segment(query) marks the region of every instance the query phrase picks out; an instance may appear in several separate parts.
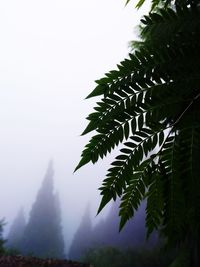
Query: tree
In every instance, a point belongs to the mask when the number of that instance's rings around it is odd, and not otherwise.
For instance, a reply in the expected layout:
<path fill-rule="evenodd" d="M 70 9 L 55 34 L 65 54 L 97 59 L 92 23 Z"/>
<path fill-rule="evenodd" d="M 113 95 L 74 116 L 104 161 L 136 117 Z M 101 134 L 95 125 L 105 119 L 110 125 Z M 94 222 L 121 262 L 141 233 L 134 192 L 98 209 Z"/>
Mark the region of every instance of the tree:
<path fill-rule="evenodd" d="M 62 234 L 61 223 L 61 217 L 58 196 L 58 194 L 54 194 L 53 189 L 53 178 L 54 174 L 52 161 L 50 161 L 48 168 L 41 187 L 39 191 L 35 202 L 32 208 L 29 221 L 25 229 L 23 240 L 23 248 L 22 250 L 24 254 L 32 254 L 39 257 L 64 258 L 64 243 Z"/>
<path fill-rule="evenodd" d="M 3 219 L 1 220 L 0 221 L 0 256 L 5 253 L 5 249 L 4 246 L 5 240 L 3 238 L 3 227 L 5 223 Z"/>
<path fill-rule="evenodd" d="M 69 252 L 69 258 L 79 260 L 89 251 L 98 248 L 105 247 L 109 247 L 118 248 L 123 250 L 133 248 L 136 250 L 142 248 L 155 248 L 159 244 L 158 241 L 157 233 L 154 233 L 146 243 L 145 232 L 145 223 L 144 218 L 145 204 L 144 202 L 137 212 L 134 219 L 128 221 L 126 227 L 122 233 L 119 233 L 118 228 L 119 222 L 119 218 L 117 215 L 118 211 L 119 201 L 115 201 L 112 205 L 108 214 L 105 218 L 100 220 L 97 224 L 93 226 L 91 222 L 88 206 L 87 208 L 81 222 L 79 227 L 74 236 Z"/>
<path fill-rule="evenodd" d="M 89 248 L 90 248 L 91 244 L 92 229 L 92 225 L 90 217 L 90 210 L 88 205 L 85 212 L 79 227 L 77 230 L 77 231 L 74 236 L 71 246 L 69 250 L 69 255 L 70 259 L 76 260 L 80 260 L 80 259 Z"/>
<path fill-rule="evenodd" d="M 102 246 L 110 246 L 119 248 L 124 249 L 131 248 L 135 248 L 137 249 L 142 247 L 144 248 L 150 247 L 152 248 L 158 245 L 158 240 L 157 233 L 154 233 L 146 243 L 145 232 L 145 203 L 142 204 L 136 213 L 134 219 L 130 219 L 127 223 L 126 226 L 120 234 L 118 230 L 119 221 L 118 212 L 119 204 L 119 200 L 118 200 L 112 204 L 110 211 L 104 221 L 96 225 L 93 229 L 93 241 L 94 247 Z"/>
<path fill-rule="evenodd" d="M 12 249 L 16 249 L 20 251 L 20 249 L 22 244 L 22 240 L 24 233 L 24 229 L 25 231 L 26 223 L 23 208 L 21 208 L 18 213 L 10 228 L 10 230 L 7 239 L 6 246 Z"/>
<path fill-rule="evenodd" d="M 185 247 L 190 256 L 190 266 L 200 266 L 200 166 L 199 162 L 200 148 L 200 13 L 199 0 L 178 0 L 172 1 L 152 0 L 152 9 L 148 15 L 143 17 L 140 24 L 140 41 L 132 43 L 133 49 L 128 58 L 119 64 L 117 70 L 110 71 L 105 77 L 97 81 L 97 86 L 87 98 L 101 96 L 93 112 L 87 117 L 89 123 L 83 135 L 95 130 L 96 132 L 83 151 L 81 160 L 77 166 L 76 170 L 89 162 L 95 163 L 99 158 L 103 158 L 122 142 L 124 146 L 112 164 L 100 189 L 102 198 L 98 212 L 112 199 L 121 198 L 119 215 L 121 216 L 120 229 L 124 226 L 138 208 L 143 199 L 147 199 L 146 218 L 147 234 L 150 235 L 154 229 L 160 229 L 164 235 L 169 246 Z M 140 7 L 145 0 L 141 0 L 136 7 Z"/>

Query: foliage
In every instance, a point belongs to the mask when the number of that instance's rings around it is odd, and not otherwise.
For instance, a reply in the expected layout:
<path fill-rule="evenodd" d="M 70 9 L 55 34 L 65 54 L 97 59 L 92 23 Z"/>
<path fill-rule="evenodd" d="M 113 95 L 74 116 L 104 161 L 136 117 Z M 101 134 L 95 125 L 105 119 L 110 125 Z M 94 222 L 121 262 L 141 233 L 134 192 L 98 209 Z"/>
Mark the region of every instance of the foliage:
<path fill-rule="evenodd" d="M 138 267 L 168 267 L 171 262 L 175 254 L 171 252 L 164 255 L 158 248 L 153 250 L 144 250 L 146 249 L 138 250 L 134 250 L 130 249 L 124 250 L 120 250 L 114 247 L 103 247 L 101 248 L 95 249 L 91 249 L 87 251 L 82 260 L 86 262 L 90 262 L 92 264 L 96 267 L 103 267 L 107 266 L 112 267 L 133 267 L 131 266 Z"/>
<path fill-rule="evenodd" d="M 5 220 L 3 219 L 1 219 L 0 222 L 0 256 L 2 255 L 11 256 L 19 254 L 19 251 L 12 249 L 7 248 L 6 244 L 7 242 L 8 241 L 3 238 L 3 228 L 5 224 Z"/>
<path fill-rule="evenodd" d="M 21 254 L 19 250 L 14 248 L 6 248 L 4 254 L 4 255 L 9 256 L 13 256 L 20 255 Z"/>
<path fill-rule="evenodd" d="M 5 249 L 4 245 L 5 241 L 3 238 L 3 227 L 5 224 L 4 219 L 1 219 L 0 222 L 0 256 L 3 254 L 5 254 Z"/>
<path fill-rule="evenodd" d="M 121 143 L 124 143 L 119 154 L 111 165 L 100 189 L 102 198 L 98 213 L 112 199 L 121 198 L 120 213 L 121 218 L 120 229 L 124 226 L 138 208 L 144 198 L 147 198 L 146 221 L 148 236 L 155 229 L 161 229 L 170 245 L 185 244 L 191 250 L 193 265 L 197 264 L 200 247 L 200 176 L 200 166 L 199 161 L 200 147 L 200 14 L 199 1 L 189 1 L 177 0 L 170 5 L 171 1 L 167 1 L 168 7 L 165 1 L 153 1 L 155 10 L 150 12 L 148 16 L 144 16 L 140 25 L 141 40 L 137 43 L 129 57 L 119 64 L 117 69 L 105 74 L 105 77 L 97 81 L 97 86 L 87 98 L 101 96 L 93 112 L 87 117 L 89 123 L 82 135 L 96 131 L 83 151 L 81 160 L 75 170 L 90 162 L 94 163 L 103 158 Z M 158 8 L 161 2 L 165 3 L 162 8 Z"/>

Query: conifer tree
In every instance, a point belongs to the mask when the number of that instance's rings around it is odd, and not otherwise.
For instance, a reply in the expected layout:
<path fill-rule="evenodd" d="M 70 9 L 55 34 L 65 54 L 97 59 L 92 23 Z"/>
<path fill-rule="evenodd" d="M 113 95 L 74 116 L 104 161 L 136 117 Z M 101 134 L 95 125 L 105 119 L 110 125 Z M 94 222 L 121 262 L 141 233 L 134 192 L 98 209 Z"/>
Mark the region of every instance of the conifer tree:
<path fill-rule="evenodd" d="M 71 246 L 69 250 L 69 255 L 70 259 L 77 260 L 79 260 L 90 247 L 91 245 L 92 227 L 92 225 L 90 217 L 90 210 L 88 205 L 85 212 L 79 227 L 77 231 L 74 236 Z"/>
<path fill-rule="evenodd" d="M 30 214 L 30 218 L 24 233 L 23 244 L 23 254 L 31 254 L 35 256 L 39 257 L 64 258 L 64 243 L 62 234 L 61 223 L 60 205 L 59 204 L 58 194 L 54 194 L 53 181 L 54 172 L 53 167 L 53 163 L 54 162 L 50 161 L 48 168 L 41 187 L 39 191 L 35 202 L 32 207 Z"/>
<path fill-rule="evenodd" d="M 21 208 L 18 213 L 12 224 L 10 228 L 9 234 L 8 235 L 6 244 L 7 246 L 8 247 L 12 249 L 16 249 L 20 251 L 22 243 L 22 240 L 26 224 L 23 208 Z"/>
<path fill-rule="evenodd" d="M 123 230 L 119 233 L 119 227 L 120 218 L 118 215 L 118 211 L 120 203 L 119 199 L 113 203 L 107 216 L 102 223 L 95 226 L 93 230 L 93 238 L 94 236 L 93 244 L 101 246 L 111 246 L 120 248 L 124 249 L 134 247 L 154 247 L 158 242 L 157 233 L 152 234 L 152 235 L 148 241 L 146 240 L 145 219 L 145 202 L 143 202 L 141 206 L 136 213 L 134 219 L 129 220 Z"/>
<path fill-rule="evenodd" d="M 2 218 L 0 221 L 0 256 L 5 253 L 5 249 L 4 246 L 5 240 L 3 238 L 3 231 L 4 221 Z"/>

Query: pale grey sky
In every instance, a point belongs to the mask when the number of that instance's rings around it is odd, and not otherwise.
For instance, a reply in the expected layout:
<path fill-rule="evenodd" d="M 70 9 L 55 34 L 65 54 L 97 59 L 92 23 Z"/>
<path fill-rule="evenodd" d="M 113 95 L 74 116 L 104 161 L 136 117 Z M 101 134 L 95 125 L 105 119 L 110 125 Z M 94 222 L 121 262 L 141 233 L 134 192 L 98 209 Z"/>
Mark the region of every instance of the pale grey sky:
<path fill-rule="evenodd" d="M 88 165 L 73 175 L 73 171 L 80 158 L 81 152 L 89 137 L 79 137 L 87 122 L 85 118 L 92 109 L 95 100 L 83 100 L 95 86 L 94 80 L 101 78 L 104 73 L 114 68 L 128 53 L 128 42 L 135 38 L 134 29 L 146 7 L 138 12 L 134 7 L 134 1 L 124 8 L 125 0 L 78 0 L 74 1 L 64 0 L 0 0 L 0 125 L 1 129 L 0 140 L 0 218 L 4 216 L 9 225 L 22 205 L 25 209 L 27 217 L 40 186 L 50 158 L 54 159 L 55 167 L 55 185 L 60 195 L 62 206 L 64 232 L 67 240 L 70 240 L 88 201 L 92 201 L 93 215 L 98 204 L 99 194 L 97 190 L 106 171 L 109 160 L 101 162 L 94 166 Z"/>

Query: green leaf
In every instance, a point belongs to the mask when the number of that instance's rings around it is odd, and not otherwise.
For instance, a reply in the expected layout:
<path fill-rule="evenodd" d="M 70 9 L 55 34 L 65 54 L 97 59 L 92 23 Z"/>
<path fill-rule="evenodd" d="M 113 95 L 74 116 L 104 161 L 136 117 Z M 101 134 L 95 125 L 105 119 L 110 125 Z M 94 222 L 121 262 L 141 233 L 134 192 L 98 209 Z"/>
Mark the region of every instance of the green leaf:
<path fill-rule="evenodd" d="M 159 137 L 159 146 L 161 146 L 164 140 L 164 132 L 162 132 L 164 131 L 160 132 Z"/>
<path fill-rule="evenodd" d="M 137 9 L 138 7 L 138 9 L 144 4 L 145 0 L 139 0 L 139 1 L 136 6 Z"/>
<path fill-rule="evenodd" d="M 156 146 L 158 142 L 158 137 L 156 133 L 153 137 L 152 146 L 155 147 L 156 147 Z"/>
<path fill-rule="evenodd" d="M 136 147 L 135 143 L 129 142 L 125 142 L 124 145 L 131 148 L 135 148 Z"/>
<path fill-rule="evenodd" d="M 140 137 L 136 136 L 132 136 L 130 137 L 133 141 L 137 142 L 141 142 L 142 140 Z"/>
<path fill-rule="evenodd" d="M 122 216 L 121 216 L 119 228 L 119 232 L 122 230 L 128 220 L 128 216 L 124 215 Z"/>
<path fill-rule="evenodd" d="M 143 128 L 144 121 L 143 114 L 141 114 L 138 118 L 138 128 L 141 129 Z"/>
<path fill-rule="evenodd" d="M 97 214 L 99 214 L 101 211 L 108 203 L 112 198 L 112 196 L 109 191 L 106 192 L 104 191 L 103 190 L 104 194 L 101 201 Z"/>
<path fill-rule="evenodd" d="M 127 156 L 122 154 L 122 155 L 117 156 L 116 159 L 121 160 L 126 160 L 127 158 Z"/>
<path fill-rule="evenodd" d="M 125 6 L 131 1 L 129 0 L 127 0 Z"/>
<path fill-rule="evenodd" d="M 93 121 L 91 121 L 81 135 L 83 136 L 84 135 L 96 129 L 97 125 L 97 123 Z"/>
<path fill-rule="evenodd" d="M 128 121 L 127 121 L 124 126 L 124 134 L 126 139 L 128 139 L 129 135 L 129 125 Z"/>
<path fill-rule="evenodd" d="M 109 88 L 105 85 L 97 85 L 97 86 L 86 98 L 86 99 L 97 96 L 105 94 L 107 89 Z"/>
<path fill-rule="evenodd" d="M 129 154 L 133 151 L 129 149 L 124 148 L 120 150 L 122 153 Z"/>
<path fill-rule="evenodd" d="M 80 168 L 85 165 L 90 161 L 90 157 L 88 156 L 86 156 L 82 158 L 77 166 L 74 171 L 75 172 Z"/>
<path fill-rule="evenodd" d="M 120 160 L 116 161 L 115 161 L 111 163 L 111 165 L 116 166 L 121 166 L 123 163 L 123 161 L 118 161 Z"/>
<path fill-rule="evenodd" d="M 134 135 L 136 130 L 137 124 L 136 125 L 136 120 L 134 117 L 131 121 L 131 126 L 132 134 Z"/>

